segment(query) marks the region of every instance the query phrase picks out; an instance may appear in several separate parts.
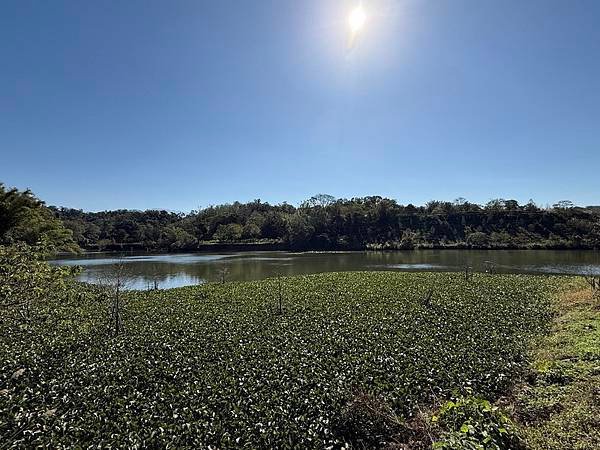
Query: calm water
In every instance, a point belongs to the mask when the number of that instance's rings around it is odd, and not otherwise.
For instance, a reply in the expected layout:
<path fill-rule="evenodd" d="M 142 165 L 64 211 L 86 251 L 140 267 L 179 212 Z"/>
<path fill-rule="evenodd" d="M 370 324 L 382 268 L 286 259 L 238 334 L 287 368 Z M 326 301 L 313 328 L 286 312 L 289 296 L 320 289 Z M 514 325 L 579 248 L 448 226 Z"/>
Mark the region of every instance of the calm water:
<path fill-rule="evenodd" d="M 338 252 L 316 253 L 262 252 L 227 253 L 214 254 L 198 253 L 155 255 L 139 254 L 90 254 L 83 256 L 65 257 L 51 262 L 60 265 L 80 265 L 85 269 L 79 279 L 88 282 L 97 282 L 102 276 L 114 270 L 115 264 L 122 262 L 131 280 L 130 289 L 145 289 L 157 282 L 160 288 L 169 288 L 202 283 L 220 279 L 220 271 L 225 267 L 228 271 L 227 280 L 254 280 L 279 275 L 292 275 L 336 271 L 377 270 L 416 271 L 461 271 L 467 265 L 478 271 L 483 271 L 493 263 L 494 271 L 506 273 L 584 274 L 591 273 L 600 274 L 600 251 L 577 251 L 525 250 L 519 251 L 505 250 L 487 251 L 465 250 L 416 250 L 392 252 Z"/>

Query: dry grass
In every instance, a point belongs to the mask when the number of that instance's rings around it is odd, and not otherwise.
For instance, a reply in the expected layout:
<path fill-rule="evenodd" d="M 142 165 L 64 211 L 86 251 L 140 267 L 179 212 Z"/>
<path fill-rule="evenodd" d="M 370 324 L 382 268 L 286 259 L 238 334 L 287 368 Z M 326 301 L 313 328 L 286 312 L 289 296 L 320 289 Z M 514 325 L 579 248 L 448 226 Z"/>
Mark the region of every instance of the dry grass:
<path fill-rule="evenodd" d="M 353 449 L 369 449 L 380 448 L 388 450 L 422 450 L 431 448 L 434 438 L 430 435 L 431 427 L 430 417 L 425 412 L 421 412 L 408 421 L 397 415 L 392 408 L 380 399 L 366 392 L 358 390 L 353 395 L 342 412 L 335 427 L 335 431 L 351 444 Z"/>
<path fill-rule="evenodd" d="M 527 382 L 516 388 L 511 408 L 520 428 L 520 432 L 531 449 L 600 449 L 600 302 L 583 279 L 573 279 L 568 282 L 556 298 L 556 315 L 550 333 L 539 342 L 532 351 L 531 371 Z"/>

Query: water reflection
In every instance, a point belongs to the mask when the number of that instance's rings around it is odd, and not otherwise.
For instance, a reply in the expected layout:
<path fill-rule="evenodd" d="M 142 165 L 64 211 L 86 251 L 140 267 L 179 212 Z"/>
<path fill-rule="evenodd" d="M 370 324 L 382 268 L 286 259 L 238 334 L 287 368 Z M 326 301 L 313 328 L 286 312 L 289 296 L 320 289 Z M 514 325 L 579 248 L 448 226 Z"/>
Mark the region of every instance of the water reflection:
<path fill-rule="evenodd" d="M 60 265 L 79 265 L 85 268 L 79 279 L 88 282 L 97 282 L 98 278 L 114 270 L 116 264 L 122 264 L 132 280 L 130 288 L 145 289 L 157 283 L 162 289 L 201 283 L 220 279 L 220 272 L 225 266 L 228 270 L 227 280 L 253 280 L 279 275 L 293 275 L 337 271 L 376 270 L 419 271 L 462 271 L 466 265 L 477 271 L 483 271 L 491 266 L 499 273 L 593 274 L 600 275 L 600 252 L 595 251 L 507 250 L 484 251 L 458 250 L 416 250 L 392 252 L 310 252 L 306 253 L 270 252 L 222 253 L 216 254 L 194 253 L 157 255 L 137 254 L 89 254 L 82 256 L 61 258 L 51 262 Z"/>

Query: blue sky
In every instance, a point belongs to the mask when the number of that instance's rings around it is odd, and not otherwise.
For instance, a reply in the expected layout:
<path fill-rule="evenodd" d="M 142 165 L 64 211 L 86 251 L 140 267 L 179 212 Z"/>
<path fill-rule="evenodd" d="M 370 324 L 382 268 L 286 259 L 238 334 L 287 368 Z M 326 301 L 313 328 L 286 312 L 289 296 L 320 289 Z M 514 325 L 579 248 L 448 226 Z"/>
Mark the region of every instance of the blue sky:
<path fill-rule="evenodd" d="M 347 15 L 359 1 L 342 0 L 96 1 L 58 1 L 4 0 L 0 4 L 0 180 L 10 186 L 29 187 L 48 203 L 92 210 L 123 208 L 162 208 L 183 211 L 218 203 L 253 200 L 296 203 L 318 192 L 341 197 L 380 195 L 418 204 L 434 199 L 449 200 L 462 196 L 479 203 L 499 196 L 526 202 L 530 197 L 542 204 L 568 198 L 580 204 L 600 204 L 600 2 L 596 0 L 363 0 L 368 22 L 349 51 Z"/>

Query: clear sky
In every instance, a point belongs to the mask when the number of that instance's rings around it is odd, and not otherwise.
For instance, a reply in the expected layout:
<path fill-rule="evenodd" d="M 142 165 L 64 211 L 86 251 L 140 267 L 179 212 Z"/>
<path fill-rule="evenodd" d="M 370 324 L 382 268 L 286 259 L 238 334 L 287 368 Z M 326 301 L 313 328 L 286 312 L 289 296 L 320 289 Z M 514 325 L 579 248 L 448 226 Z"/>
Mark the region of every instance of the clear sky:
<path fill-rule="evenodd" d="M 367 20 L 352 48 L 348 49 L 348 15 L 358 0 L 70 1 L 3 0 L 0 4 L 0 180 L 9 186 L 29 187 L 48 203 L 92 210 L 123 208 L 161 208 L 182 211 L 224 202 L 253 200 L 296 203 L 319 192 L 341 197 L 381 195 L 419 204 L 431 199 L 450 200 L 462 196 L 477 203 L 501 197 L 544 204 L 567 198 L 581 204 L 600 204 L 600 0 L 363 0 Z"/>

